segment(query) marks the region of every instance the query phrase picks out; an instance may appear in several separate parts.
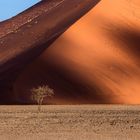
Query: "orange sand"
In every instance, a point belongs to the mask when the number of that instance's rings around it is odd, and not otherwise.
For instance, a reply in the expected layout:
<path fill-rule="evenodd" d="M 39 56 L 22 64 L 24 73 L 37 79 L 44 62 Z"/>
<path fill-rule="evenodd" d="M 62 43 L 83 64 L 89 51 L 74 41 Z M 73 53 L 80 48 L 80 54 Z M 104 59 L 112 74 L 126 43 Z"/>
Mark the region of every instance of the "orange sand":
<path fill-rule="evenodd" d="M 17 97 L 17 99 L 21 101 L 30 102 L 30 89 L 35 86 L 48 83 L 55 91 L 56 96 L 52 99 L 47 99 L 46 102 L 52 104 L 68 104 L 91 103 L 115 103 L 136 104 L 140 104 L 140 55 L 140 0 L 102 0 L 95 8 L 66 32 L 32 64 L 26 69 L 18 79 L 15 84 L 15 90 Z"/>

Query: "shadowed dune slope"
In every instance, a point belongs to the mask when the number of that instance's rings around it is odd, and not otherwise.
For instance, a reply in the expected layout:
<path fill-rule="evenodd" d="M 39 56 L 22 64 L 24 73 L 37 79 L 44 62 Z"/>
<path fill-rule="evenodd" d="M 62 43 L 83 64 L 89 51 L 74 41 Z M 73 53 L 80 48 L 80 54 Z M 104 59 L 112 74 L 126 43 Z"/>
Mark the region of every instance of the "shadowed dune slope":
<path fill-rule="evenodd" d="M 25 11 L 18 15 L 6 21 L 0 23 L 0 101 L 4 101 L 5 99 L 9 101 L 11 97 L 8 96 L 11 95 L 14 99 L 12 92 L 13 87 L 13 83 L 22 70 L 44 51 L 44 50 L 72 25 L 74 23 L 96 5 L 100 0 L 75 0 L 71 1 L 67 0 L 48 0 L 46 1 L 42 1 L 34 6 Z"/>
<path fill-rule="evenodd" d="M 129 0 L 102 0 L 91 12 L 79 21 L 72 27 L 62 36 L 49 48 L 33 63 L 21 74 L 15 84 L 14 88 L 16 95 L 17 100 L 23 103 L 30 103 L 30 89 L 39 85 L 47 84 L 55 90 L 55 97 L 51 99 L 45 99 L 44 103 L 53 104 L 68 104 L 91 103 L 117 103 L 136 104 L 140 103 L 140 51 L 139 53 L 140 47 L 140 0 L 127 1 Z"/>

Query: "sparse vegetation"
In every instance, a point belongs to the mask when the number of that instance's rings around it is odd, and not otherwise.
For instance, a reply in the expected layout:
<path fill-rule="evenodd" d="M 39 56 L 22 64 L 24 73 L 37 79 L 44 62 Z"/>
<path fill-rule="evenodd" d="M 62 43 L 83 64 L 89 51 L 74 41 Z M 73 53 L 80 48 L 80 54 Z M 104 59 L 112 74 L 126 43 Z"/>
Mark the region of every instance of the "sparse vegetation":
<path fill-rule="evenodd" d="M 32 94 L 31 99 L 36 102 L 37 102 L 38 106 L 38 112 L 42 111 L 41 110 L 41 106 L 45 97 L 50 97 L 54 96 L 54 90 L 52 89 L 47 85 L 42 85 L 44 86 L 39 86 L 36 88 L 31 89 Z"/>

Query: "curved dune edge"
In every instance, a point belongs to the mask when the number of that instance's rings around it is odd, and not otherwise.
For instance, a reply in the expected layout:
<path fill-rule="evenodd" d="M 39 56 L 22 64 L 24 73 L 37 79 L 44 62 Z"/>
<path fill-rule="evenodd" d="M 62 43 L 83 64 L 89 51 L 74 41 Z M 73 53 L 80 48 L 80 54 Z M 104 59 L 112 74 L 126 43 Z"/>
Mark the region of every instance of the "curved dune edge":
<path fill-rule="evenodd" d="M 104 103 L 108 103 L 135 104 L 140 104 L 140 85 L 139 87 L 140 79 L 140 67 L 139 62 L 140 58 L 139 56 L 140 48 L 139 43 L 140 45 L 140 10 L 139 8 L 140 4 L 139 0 L 130 1 L 124 0 L 113 1 L 109 0 L 103 0 L 100 4 L 95 7 L 90 13 L 79 21 L 62 36 L 48 49 L 31 65 L 26 69 L 18 79 L 15 84 L 15 91 L 18 101 L 26 103 L 31 103 L 30 98 L 30 89 L 39 85 L 43 84 L 47 84 L 55 90 L 55 97 L 51 99 L 46 99 L 44 103 L 51 104 L 61 104 Z"/>

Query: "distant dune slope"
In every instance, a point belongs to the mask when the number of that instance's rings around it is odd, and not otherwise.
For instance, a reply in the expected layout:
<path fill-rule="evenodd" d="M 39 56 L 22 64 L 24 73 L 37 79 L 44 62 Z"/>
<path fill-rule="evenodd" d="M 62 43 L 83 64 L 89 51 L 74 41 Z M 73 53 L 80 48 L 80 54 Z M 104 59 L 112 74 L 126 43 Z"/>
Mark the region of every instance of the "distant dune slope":
<path fill-rule="evenodd" d="M 140 103 L 140 0 L 127 1 L 129 0 L 102 0 L 91 12 L 79 21 L 62 36 L 49 48 L 31 65 L 26 69 L 18 79 L 15 84 L 15 91 L 18 101 L 23 102 L 30 102 L 30 89 L 38 85 L 45 84 L 49 84 L 55 91 L 56 96 L 52 99 L 46 99 L 46 103 L 53 104 L 68 104 L 91 103 L 119 103 L 136 104 Z"/>

